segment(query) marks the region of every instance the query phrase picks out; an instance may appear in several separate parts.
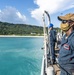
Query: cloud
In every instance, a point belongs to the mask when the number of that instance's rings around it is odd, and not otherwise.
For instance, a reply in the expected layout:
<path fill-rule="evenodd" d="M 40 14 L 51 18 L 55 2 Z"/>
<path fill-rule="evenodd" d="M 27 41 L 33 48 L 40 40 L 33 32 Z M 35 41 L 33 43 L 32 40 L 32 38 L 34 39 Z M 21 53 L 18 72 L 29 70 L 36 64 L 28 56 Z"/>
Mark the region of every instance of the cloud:
<path fill-rule="evenodd" d="M 1 13 L 1 9 L 0 11 Z"/>
<path fill-rule="evenodd" d="M 46 10 L 51 14 L 52 14 L 66 10 L 67 10 L 74 7 L 74 0 L 34 0 L 34 3 L 39 7 L 31 11 L 31 17 L 35 18 L 36 20 L 41 21 L 42 17 L 42 14 L 44 10 Z"/>
<path fill-rule="evenodd" d="M 7 7 L 2 10 L 0 10 L 0 21 L 4 22 L 15 23 L 20 23 L 24 24 L 26 21 L 26 16 L 21 14 L 16 8 L 11 7 Z"/>

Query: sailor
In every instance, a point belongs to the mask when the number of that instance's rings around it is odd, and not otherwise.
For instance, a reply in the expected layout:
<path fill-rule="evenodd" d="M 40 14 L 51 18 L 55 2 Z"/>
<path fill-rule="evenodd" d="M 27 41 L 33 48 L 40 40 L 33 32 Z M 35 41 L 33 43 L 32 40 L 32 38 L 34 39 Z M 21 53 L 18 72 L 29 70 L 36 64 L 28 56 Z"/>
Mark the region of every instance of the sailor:
<path fill-rule="evenodd" d="M 63 32 L 65 32 L 65 35 L 63 36 L 60 49 L 59 54 L 58 61 L 59 59 L 59 65 L 61 69 L 61 71 L 60 75 L 74 75 L 74 13 L 70 13 L 68 14 L 64 15 L 66 16 L 58 16 L 58 18 L 61 22 L 61 23 L 60 27 Z"/>
<path fill-rule="evenodd" d="M 52 60 L 52 64 L 56 63 L 55 62 L 55 48 L 56 36 L 56 32 L 57 31 L 53 30 L 53 24 L 51 22 L 48 28 L 50 29 L 48 29 L 49 33 L 49 41 L 50 45 L 49 43 L 50 47 L 49 45 L 51 52 Z M 49 54 L 50 56 L 50 52 L 49 50 Z"/>

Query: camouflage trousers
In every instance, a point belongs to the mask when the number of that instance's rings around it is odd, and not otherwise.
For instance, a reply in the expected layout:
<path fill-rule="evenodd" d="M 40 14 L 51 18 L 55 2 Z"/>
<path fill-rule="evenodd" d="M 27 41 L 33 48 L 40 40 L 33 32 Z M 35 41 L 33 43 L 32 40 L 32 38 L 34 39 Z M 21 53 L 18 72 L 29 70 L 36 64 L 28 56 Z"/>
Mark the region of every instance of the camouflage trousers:
<path fill-rule="evenodd" d="M 72 67 L 69 65 L 64 65 L 60 67 L 61 70 L 60 75 L 74 75 L 74 67 Z M 73 64 L 73 66 L 74 66 L 74 65 Z"/>

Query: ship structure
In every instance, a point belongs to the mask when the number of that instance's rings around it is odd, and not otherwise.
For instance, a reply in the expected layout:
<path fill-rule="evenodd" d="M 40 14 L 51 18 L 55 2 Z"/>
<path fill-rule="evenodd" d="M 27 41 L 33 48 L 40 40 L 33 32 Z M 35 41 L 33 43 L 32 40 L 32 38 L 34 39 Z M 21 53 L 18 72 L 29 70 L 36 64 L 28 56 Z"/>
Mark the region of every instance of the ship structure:
<path fill-rule="evenodd" d="M 60 46 L 61 38 L 62 40 L 62 35 L 59 35 L 62 33 L 57 33 L 56 37 L 58 38 L 56 39 L 59 39 L 58 45 L 56 42 L 55 51 L 55 56 L 56 60 L 55 64 L 53 64 L 52 57 L 51 49 L 50 46 L 50 42 L 49 38 L 51 37 L 48 36 L 49 30 L 48 31 L 47 27 L 45 23 L 45 17 L 47 14 L 48 20 L 48 24 L 50 24 L 51 23 L 50 16 L 47 11 L 44 11 L 42 19 L 43 19 L 43 24 L 44 28 L 43 26 L 44 30 L 43 28 L 44 36 L 44 47 L 42 48 L 44 51 L 44 53 L 42 61 L 41 74 L 42 75 L 60 75 L 60 68 L 58 62 L 58 58 Z M 50 54 L 49 55 L 49 53 L 50 53 Z"/>

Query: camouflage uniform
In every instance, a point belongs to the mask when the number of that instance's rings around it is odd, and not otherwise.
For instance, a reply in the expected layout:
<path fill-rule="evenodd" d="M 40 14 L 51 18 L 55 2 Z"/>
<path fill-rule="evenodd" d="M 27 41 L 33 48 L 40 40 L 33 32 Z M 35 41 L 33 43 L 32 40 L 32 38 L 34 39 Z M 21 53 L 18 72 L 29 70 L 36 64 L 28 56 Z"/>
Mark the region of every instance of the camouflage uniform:
<path fill-rule="evenodd" d="M 66 16 L 59 16 L 58 19 L 62 21 L 60 28 L 65 32 L 66 32 L 66 34 L 64 36 L 62 40 L 60 49 L 59 54 L 59 60 L 58 58 L 59 62 L 59 65 L 61 69 L 61 74 L 59 75 L 74 75 L 74 32 L 73 28 L 71 32 L 67 37 L 67 34 L 66 36 L 67 32 L 69 32 L 69 28 L 70 30 L 74 25 L 74 14 L 69 13 L 69 14 L 64 15 Z"/>
<path fill-rule="evenodd" d="M 50 45 L 52 57 L 52 61 L 54 65 L 55 62 L 55 48 L 56 36 L 56 31 L 52 29 L 51 29 L 49 33 L 50 35 L 49 34 Z M 54 26 L 50 25 L 49 28 Z M 50 53 L 49 52 L 49 54 L 50 54 Z"/>
<path fill-rule="evenodd" d="M 61 66 L 62 69 L 62 72 L 63 74 L 60 75 L 69 75 L 67 74 L 68 71 L 72 75 L 71 73 L 72 73 L 72 71 L 74 71 L 74 31 L 69 36 L 68 38 L 66 38 L 66 35 L 63 38 L 61 44 L 60 52 L 59 52 L 59 64 Z M 65 70 L 67 70 L 65 71 Z M 67 72 L 66 71 L 67 71 Z"/>

